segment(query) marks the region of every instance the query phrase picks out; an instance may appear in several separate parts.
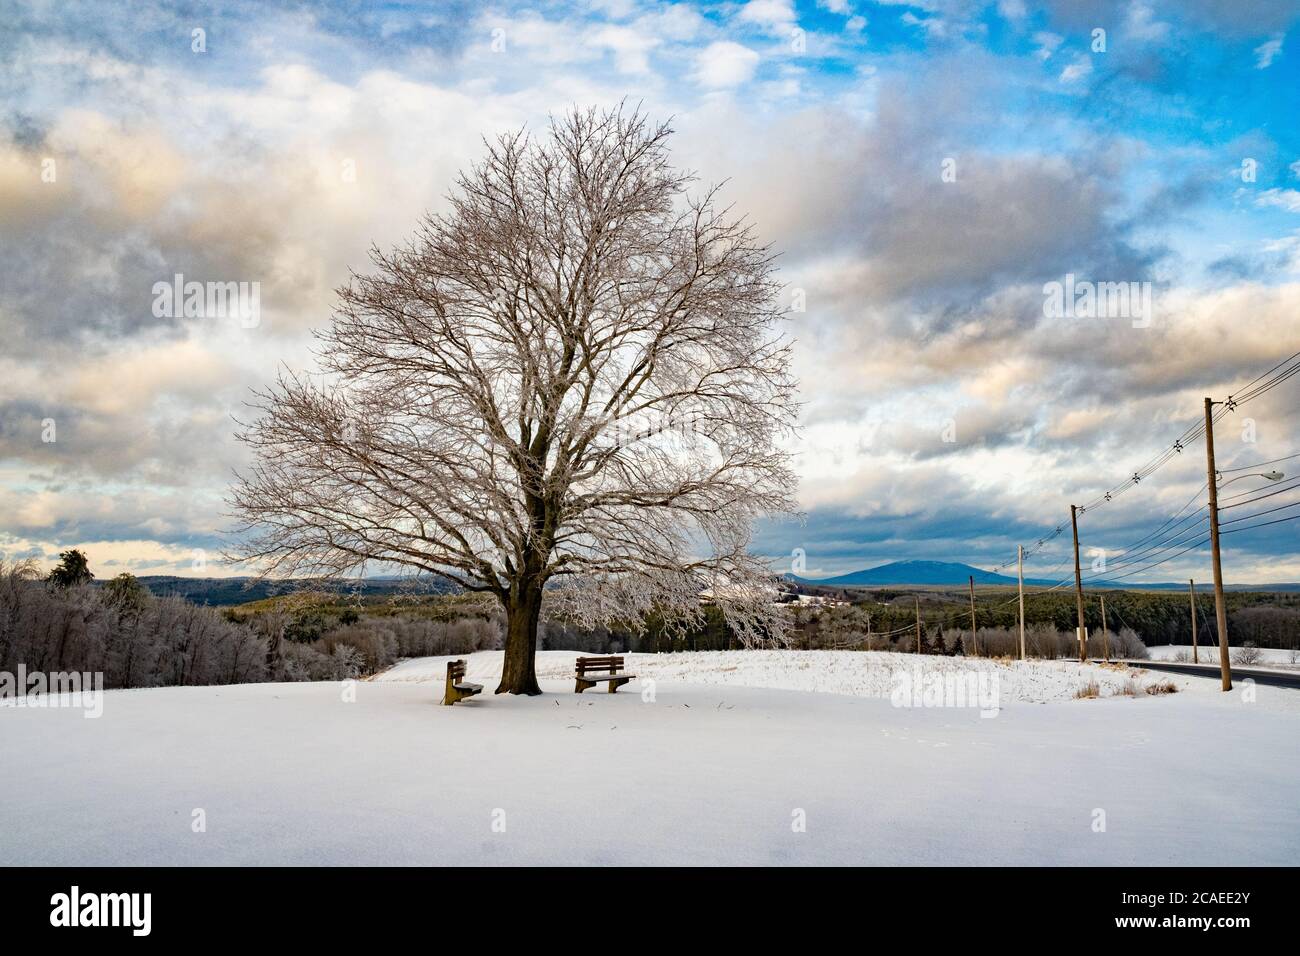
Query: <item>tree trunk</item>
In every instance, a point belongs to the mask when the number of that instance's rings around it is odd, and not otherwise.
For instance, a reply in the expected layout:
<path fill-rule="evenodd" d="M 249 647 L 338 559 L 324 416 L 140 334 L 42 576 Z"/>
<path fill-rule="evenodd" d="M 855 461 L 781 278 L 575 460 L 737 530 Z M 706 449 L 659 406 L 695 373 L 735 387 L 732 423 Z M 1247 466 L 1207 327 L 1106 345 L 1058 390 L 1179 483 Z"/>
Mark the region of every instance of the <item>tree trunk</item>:
<path fill-rule="evenodd" d="M 505 642 L 502 678 L 494 693 L 537 695 L 542 693 L 537 683 L 535 671 L 535 654 L 542 596 L 542 587 L 535 586 L 513 591 L 507 610 L 507 630 Z"/>

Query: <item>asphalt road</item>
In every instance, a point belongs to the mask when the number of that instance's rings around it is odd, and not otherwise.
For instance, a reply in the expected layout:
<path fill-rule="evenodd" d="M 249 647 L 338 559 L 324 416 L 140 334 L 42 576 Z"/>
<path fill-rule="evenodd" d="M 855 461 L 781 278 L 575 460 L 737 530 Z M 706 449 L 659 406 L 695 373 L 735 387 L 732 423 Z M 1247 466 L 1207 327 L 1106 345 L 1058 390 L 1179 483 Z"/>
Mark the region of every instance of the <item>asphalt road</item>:
<path fill-rule="evenodd" d="M 1232 665 L 1231 671 L 1234 684 L 1246 678 L 1254 680 L 1256 684 L 1300 688 L 1300 671 L 1285 671 Z M 1220 675 L 1220 668 L 1218 664 L 1197 664 L 1167 661 L 1131 660 L 1124 662 L 1132 666 L 1153 670 L 1195 675 L 1218 679 Z"/>

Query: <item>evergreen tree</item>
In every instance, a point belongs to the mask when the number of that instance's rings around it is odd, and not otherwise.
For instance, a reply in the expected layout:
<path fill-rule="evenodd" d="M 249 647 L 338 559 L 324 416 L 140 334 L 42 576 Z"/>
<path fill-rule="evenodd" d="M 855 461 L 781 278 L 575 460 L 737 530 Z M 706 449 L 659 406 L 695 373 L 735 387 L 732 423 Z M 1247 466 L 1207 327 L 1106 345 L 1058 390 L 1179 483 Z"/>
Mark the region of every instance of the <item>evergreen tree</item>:
<path fill-rule="evenodd" d="M 146 587 L 140 583 L 134 575 L 128 572 L 122 572 L 104 586 L 102 599 L 106 605 L 117 610 L 122 617 L 137 618 L 152 595 Z"/>
<path fill-rule="evenodd" d="M 78 550 L 73 549 L 59 554 L 61 561 L 47 576 L 47 581 L 55 587 L 62 589 L 89 582 L 95 577 L 89 569 L 86 555 Z"/>

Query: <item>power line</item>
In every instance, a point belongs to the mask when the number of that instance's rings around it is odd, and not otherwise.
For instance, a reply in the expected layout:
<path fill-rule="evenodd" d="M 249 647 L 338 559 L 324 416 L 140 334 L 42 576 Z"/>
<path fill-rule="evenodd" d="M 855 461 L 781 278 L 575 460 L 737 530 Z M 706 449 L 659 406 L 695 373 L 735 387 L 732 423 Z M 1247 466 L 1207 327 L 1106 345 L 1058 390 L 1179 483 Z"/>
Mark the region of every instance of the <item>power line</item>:
<path fill-rule="evenodd" d="M 1203 419 L 1186 429 L 1168 446 L 1135 470 L 1127 479 L 1077 508 L 1077 512 L 1080 516 L 1115 499 L 1138 485 L 1205 435 L 1207 424 Z M 1214 411 L 1210 411 L 1210 425 L 1216 424 L 1239 407 L 1267 393 L 1300 372 L 1299 350 L 1256 377 L 1232 394 Z M 1025 551 L 1024 557 L 1034 554 L 1064 531 L 1064 524 L 1060 524 Z M 1222 470 L 1229 472 L 1244 471 L 1250 468 L 1300 458 L 1300 453 L 1255 465 L 1243 466 Z M 1169 521 L 1133 544 L 1139 544 L 1162 533 Z M 1011 559 L 993 569 L 999 571 L 1010 567 L 1018 559 Z M 1170 519 L 1174 519 L 1193 502 L 1189 502 Z"/>
<path fill-rule="evenodd" d="M 1196 549 L 1209 542 L 1210 538 L 1206 535 L 1198 541 L 1173 554 L 1123 574 L 1114 575 L 1104 580 L 1096 580 L 1088 582 L 1094 586 L 1104 585 L 1163 564 L 1188 552 Z M 1286 517 L 1219 532 L 1221 536 L 1287 522 L 1300 519 L 1300 514 Z M 1239 520 L 1244 520 L 1260 516 L 1251 515 Z M 1269 512 L 1262 512 L 1261 515 Z"/>
<path fill-rule="evenodd" d="M 1104 574 L 1148 560 L 1175 547 L 1179 547 L 1191 539 L 1206 532 L 1202 527 L 1208 520 L 1208 514 L 1193 525 L 1184 528 L 1154 544 L 1131 554 L 1123 554 L 1120 559 L 1108 566 L 1106 570 L 1098 573 Z"/>
<path fill-rule="evenodd" d="M 1222 522 L 1220 528 L 1242 521 L 1248 520 L 1279 511 L 1300 506 L 1300 501 L 1297 501 L 1282 505 L 1249 515 L 1239 517 L 1226 522 Z"/>
<path fill-rule="evenodd" d="M 1207 536 L 1193 544 L 1169 556 L 1124 573 L 1116 575 L 1104 580 L 1097 580 L 1088 582 L 1094 586 L 1112 584 L 1116 581 L 1161 565 L 1203 545 L 1211 539 Z"/>
<path fill-rule="evenodd" d="M 1255 528 L 1263 527 L 1295 520 L 1300 519 L 1300 515 L 1295 515 L 1284 518 L 1276 519 L 1258 524 L 1232 529 L 1220 534 L 1228 534 L 1251 530 Z"/>
<path fill-rule="evenodd" d="M 1220 505 L 1219 510 L 1223 511 L 1242 506 L 1294 490 L 1300 486 L 1300 478 L 1296 478 L 1282 486 L 1274 485 L 1267 486 L 1263 488 L 1251 489 L 1250 493 L 1267 491 L 1263 494 L 1258 494 L 1254 497 L 1248 498 L 1230 505 Z"/>
<path fill-rule="evenodd" d="M 1240 471 L 1246 471 L 1255 468 L 1263 467 L 1268 465 L 1275 464 L 1300 458 L 1300 453 L 1243 466 L 1218 469 L 1222 473 L 1230 473 Z"/>

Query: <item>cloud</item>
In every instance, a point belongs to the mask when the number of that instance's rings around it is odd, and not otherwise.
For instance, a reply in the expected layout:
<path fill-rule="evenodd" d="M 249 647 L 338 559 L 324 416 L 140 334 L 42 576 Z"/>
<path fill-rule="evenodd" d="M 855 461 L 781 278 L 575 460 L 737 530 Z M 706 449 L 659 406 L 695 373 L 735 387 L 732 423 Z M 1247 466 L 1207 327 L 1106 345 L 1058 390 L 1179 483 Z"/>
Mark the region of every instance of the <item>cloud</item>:
<path fill-rule="evenodd" d="M 929 38 L 942 38 L 947 36 L 949 32 L 949 25 L 947 21 L 937 16 L 919 17 L 907 10 L 900 17 L 901 22 L 909 26 L 920 28 Z"/>
<path fill-rule="evenodd" d="M 1044 31 L 1033 34 L 1033 41 L 1038 45 L 1034 55 L 1037 59 L 1045 61 L 1051 57 L 1064 41 L 1064 37 L 1058 34 Z"/>
<path fill-rule="evenodd" d="M 613 51 L 619 73 L 641 75 L 650 72 L 648 53 L 659 44 L 659 40 L 636 29 L 612 26 L 606 26 L 595 31 L 589 37 L 589 43 Z"/>
<path fill-rule="evenodd" d="M 1136 0 L 1128 8 L 1124 23 L 1124 33 L 1128 36 L 1140 41 L 1154 43 L 1167 41 L 1172 29 L 1169 23 L 1157 20 L 1152 7 L 1148 4 Z"/>
<path fill-rule="evenodd" d="M 1276 34 L 1267 41 L 1254 49 L 1256 60 L 1255 65 L 1256 69 L 1267 69 L 1281 52 L 1284 38 L 1281 34 Z"/>
<path fill-rule="evenodd" d="M 1059 76 L 1060 82 L 1069 84 L 1078 82 L 1092 73 L 1093 69 L 1091 57 L 1087 54 L 1076 54 L 1074 60 L 1062 70 Z"/>
<path fill-rule="evenodd" d="M 1270 188 L 1259 195 L 1255 202 L 1256 206 L 1281 208 L 1289 212 L 1300 212 L 1300 190 L 1290 189 Z"/>
<path fill-rule="evenodd" d="M 695 76 L 698 83 L 707 88 L 715 89 L 735 87 L 751 80 L 761 56 L 752 49 L 731 41 L 719 41 L 710 44 L 697 55 Z"/>
<path fill-rule="evenodd" d="M 735 19 L 740 23 L 756 25 L 774 34 L 785 34 L 796 22 L 796 15 L 792 0 L 748 0 L 739 9 Z"/>

